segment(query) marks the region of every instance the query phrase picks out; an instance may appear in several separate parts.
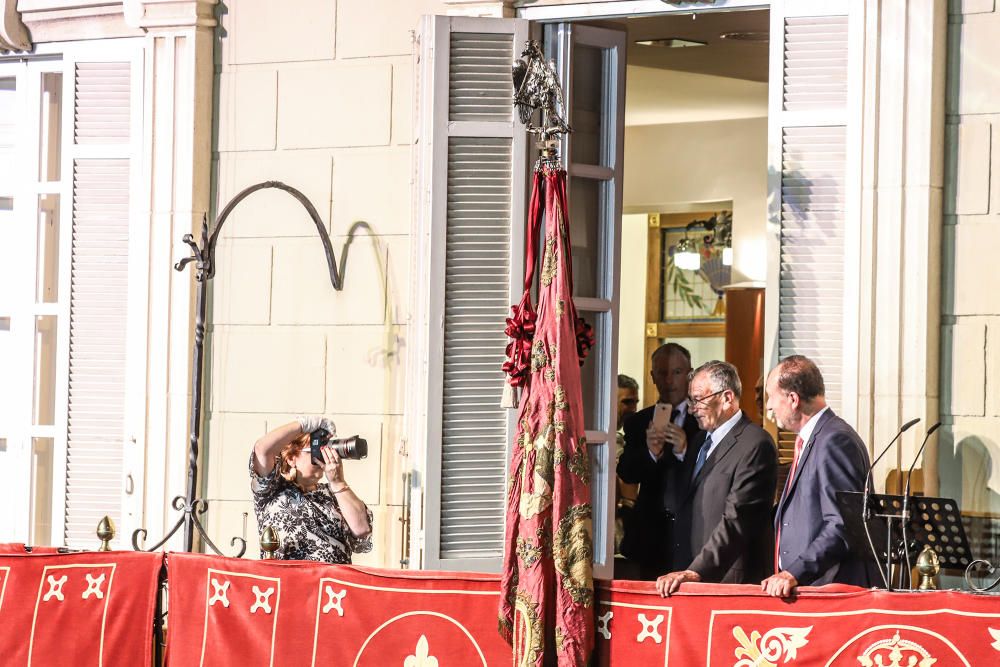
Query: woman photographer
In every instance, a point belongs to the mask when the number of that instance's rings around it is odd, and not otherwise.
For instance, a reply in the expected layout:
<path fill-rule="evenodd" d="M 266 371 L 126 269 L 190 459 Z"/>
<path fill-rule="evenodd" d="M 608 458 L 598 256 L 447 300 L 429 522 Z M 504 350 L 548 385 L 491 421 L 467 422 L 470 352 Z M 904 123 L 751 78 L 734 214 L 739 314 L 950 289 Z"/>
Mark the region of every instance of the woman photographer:
<path fill-rule="evenodd" d="M 280 545 L 275 557 L 292 560 L 310 560 L 349 565 L 353 553 L 364 553 L 372 550 L 371 535 L 372 514 L 363 501 L 357 497 L 345 481 L 342 463 L 336 451 L 329 444 L 322 448 L 322 462 L 314 461 L 311 455 L 310 435 L 321 427 L 335 436 L 335 427 L 328 419 L 319 417 L 298 417 L 296 421 L 281 426 L 263 436 L 255 443 L 250 460 L 250 473 L 255 512 L 260 532 L 269 524 L 279 533 Z"/>

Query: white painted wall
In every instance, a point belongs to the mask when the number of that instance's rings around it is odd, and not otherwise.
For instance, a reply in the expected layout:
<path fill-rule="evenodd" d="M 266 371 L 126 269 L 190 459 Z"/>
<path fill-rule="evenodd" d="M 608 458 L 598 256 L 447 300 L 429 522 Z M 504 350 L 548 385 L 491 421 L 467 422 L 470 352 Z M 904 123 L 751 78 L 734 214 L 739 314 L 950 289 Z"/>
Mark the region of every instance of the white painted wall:
<path fill-rule="evenodd" d="M 221 238 L 214 289 L 207 494 L 214 502 L 209 528 L 218 541 L 241 532 L 242 512 L 249 512 L 250 556 L 257 555 L 257 544 L 247 469 L 251 446 L 258 436 L 302 413 L 332 415 L 340 435 L 360 434 L 370 441 L 367 461 L 345 463 L 346 479 L 375 513 L 374 553 L 356 556 L 355 563 L 397 567 L 401 553 L 400 504 L 403 498 L 402 473 L 408 468 L 401 440 L 404 384 L 403 356 L 407 339 L 412 165 L 413 68 L 411 35 L 422 14 L 446 13 L 444 2 L 371 3 L 360 0 L 301 0 L 293 8 L 267 0 L 241 0 L 227 4 L 218 58 L 218 209 L 246 186 L 265 180 L 280 180 L 305 192 L 327 224 L 339 257 L 352 222 L 363 219 L 373 227 L 374 237 L 362 233 L 351 246 L 343 291 L 335 292 L 330 283 L 321 243 L 304 209 L 288 194 L 274 190 L 255 193 L 235 210 Z"/>
<path fill-rule="evenodd" d="M 1000 225 L 996 222 L 1000 207 L 1000 180 L 996 177 L 1000 151 L 996 141 L 991 141 L 992 129 L 1000 117 L 1000 81 L 995 63 L 1000 51 L 996 37 L 1000 28 L 1000 14 L 992 3 L 964 3 L 950 5 L 952 16 L 948 28 L 948 92 L 946 108 L 944 223 L 942 256 L 941 404 L 942 422 L 938 459 L 941 495 L 956 498 L 964 511 L 1000 514 L 1000 299 L 992 266 L 1000 250 Z M 1000 552 L 973 554 L 997 562 Z"/>
<path fill-rule="evenodd" d="M 694 202 L 716 203 L 731 200 L 734 213 L 734 264 L 733 281 L 765 280 L 765 239 L 767 186 L 766 171 L 766 117 L 714 122 L 635 126 L 626 127 L 624 211 L 622 230 L 622 287 L 620 301 L 619 369 L 643 384 L 645 305 L 648 224 L 647 213 L 706 209 Z M 694 365 L 724 356 L 724 338 L 680 341 L 690 348 Z M 653 397 L 640 396 L 642 405 L 649 404 Z"/>
<path fill-rule="evenodd" d="M 734 250 L 733 282 L 766 280 L 766 260 L 765 239 L 767 191 L 767 118 L 756 118 L 711 122 L 627 127 L 625 137 L 625 168 L 624 209 L 626 213 L 688 211 L 692 202 L 733 202 L 734 230 L 733 246 Z M 622 266 L 645 266 L 645 257 L 637 264 L 633 258 L 623 256 Z"/>

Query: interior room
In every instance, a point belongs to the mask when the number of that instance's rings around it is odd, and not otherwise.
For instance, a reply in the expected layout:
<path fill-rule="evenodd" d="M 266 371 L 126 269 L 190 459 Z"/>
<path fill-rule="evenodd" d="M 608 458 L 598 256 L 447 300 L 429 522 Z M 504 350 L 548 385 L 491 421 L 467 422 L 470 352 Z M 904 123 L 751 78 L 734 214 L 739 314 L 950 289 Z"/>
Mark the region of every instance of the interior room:
<path fill-rule="evenodd" d="M 625 109 L 625 144 L 618 370 L 640 383 L 640 408 L 655 400 L 649 374 L 649 353 L 667 339 L 681 343 L 691 351 L 693 364 L 726 357 L 741 367 L 744 383 L 752 385 L 760 371 L 763 327 L 763 288 L 766 270 L 768 53 L 769 11 L 759 10 L 645 17 L 618 22 L 628 33 Z M 744 410 L 759 419 L 750 390 Z"/>

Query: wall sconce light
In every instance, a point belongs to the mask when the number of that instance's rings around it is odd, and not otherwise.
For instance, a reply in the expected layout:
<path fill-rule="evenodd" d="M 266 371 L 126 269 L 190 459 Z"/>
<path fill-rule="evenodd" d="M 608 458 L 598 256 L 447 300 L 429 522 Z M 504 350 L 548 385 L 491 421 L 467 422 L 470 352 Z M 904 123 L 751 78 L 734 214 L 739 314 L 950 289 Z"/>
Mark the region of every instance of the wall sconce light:
<path fill-rule="evenodd" d="M 677 268 L 686 270 L 697 271 L 701 268 L 701 258 L 697 248 L 696 242 L 686 236 L 676 244 L 674 259 L 674 263 Z"/>
<path fill-rule="evenodd" d="M 722 265 L 731 266 L 733 262 L 732 235 L 732 216 L 730 211 L 723 211 L 706 220 L 694 220 L 686 225 L 685 237 L 678 242 L 675 249 L 674 263 L 677 268 L 686 270 L 697 271 L 701 269 L 701 252 L 700 244 L 686 235 L 687 231 L 700 227 L 707 232 L 701 239 L 708 259 L 712 254 L 721 254 Z"/>

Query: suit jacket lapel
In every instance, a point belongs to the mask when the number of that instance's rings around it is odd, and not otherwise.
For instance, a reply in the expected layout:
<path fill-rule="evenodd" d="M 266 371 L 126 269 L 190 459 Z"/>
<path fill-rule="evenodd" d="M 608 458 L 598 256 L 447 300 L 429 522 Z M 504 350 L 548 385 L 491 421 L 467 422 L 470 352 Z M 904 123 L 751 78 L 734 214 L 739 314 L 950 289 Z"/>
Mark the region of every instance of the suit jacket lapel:
<path fill-rule="evenodd" d="M 695 478 L 693 479 L 688 491 L 688 495 L 694 492 L 700 483 L 707 475 L 728 453 L 735 445 L 739 437 L 745 428 L 749 420 L 744 414 L 734 427 L 729 431 L 720 443 L 718 443 Z"/>
<path fill-rule="evenodd" d="M 832 409 L 828 409 L 819 419 L 810 436 L 809 440 L 805 445 L 802 455 L 798 463 L 795 475 L 790 484 L 786 483 L 780 502 L 779 506 L 782 510 L 787 500 L 792 494 L 797 484 L 806 463 L 812 453 L 816 449 L 815 444 L 817 437 L 833 415 Z"/>

